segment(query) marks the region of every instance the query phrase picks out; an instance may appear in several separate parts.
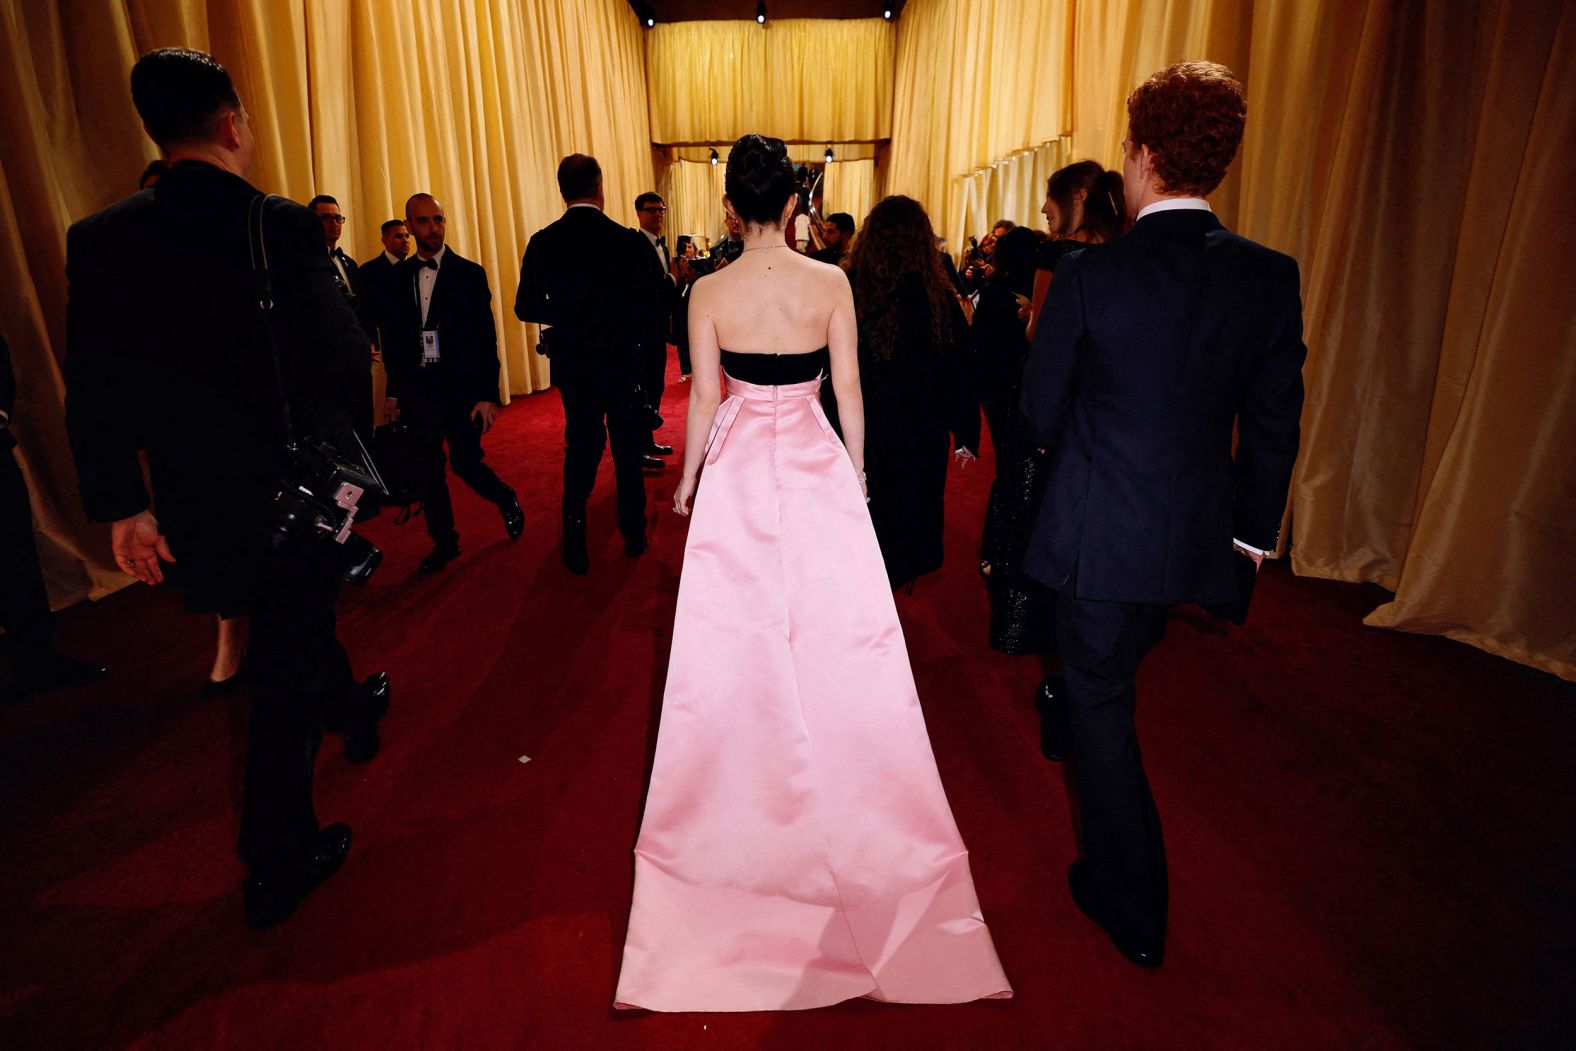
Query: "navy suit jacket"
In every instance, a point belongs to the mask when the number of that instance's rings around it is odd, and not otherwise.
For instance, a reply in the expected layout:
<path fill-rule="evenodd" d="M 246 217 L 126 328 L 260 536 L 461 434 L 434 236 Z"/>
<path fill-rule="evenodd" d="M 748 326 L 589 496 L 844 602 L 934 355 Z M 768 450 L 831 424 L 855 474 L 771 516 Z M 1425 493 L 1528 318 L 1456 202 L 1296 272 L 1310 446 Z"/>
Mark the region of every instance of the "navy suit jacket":
<path fill-rule="evenodd" d="M 1021 407 L 1036 440 L 1051 448 L 1048 484 L 1024 564 L 1031 576 L 1054 588 L 1072 583 L 1077 598 L 1154 604 L 1225 603 L 1239 600 L 1232 539 L 1268 550 L 1276 546 L 1299 439 L 1304 348 L 1296 261 L 1226 230 L 1210 211 L 1174 210 L 1147 215 L 1124 237 L 1068 255 L 1058 265 L 1025 370 Z"/>

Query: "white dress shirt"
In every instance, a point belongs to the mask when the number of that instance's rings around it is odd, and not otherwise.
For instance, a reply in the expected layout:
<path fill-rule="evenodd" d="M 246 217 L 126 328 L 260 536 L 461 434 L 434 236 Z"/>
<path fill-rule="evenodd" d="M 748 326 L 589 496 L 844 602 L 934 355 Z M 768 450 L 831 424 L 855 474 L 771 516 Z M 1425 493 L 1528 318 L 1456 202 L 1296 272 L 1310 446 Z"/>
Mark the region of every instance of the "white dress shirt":
<path fill-rule="evenodd" d="M 655 235 L 641 227 L 640 231 L 652 244 L 662 268 L 663 273 L 668 276 L 671 284 L 673 280 L 670 270 L 670 263 L 665 242 L 661 237 Z"/>
<path fill-rule="evenodd" d="M 385 248 L 382 254 L 388 261 L 392 265 L 397 265 L 404 260 L 395 256 Z"/>
<path fill-rule="evenodd" d="M 438 270 L 424 266 L 418 269 L 417 280 L 417 291 L 420 307 L 421 320 L 424 327 L 427 320 L 433 289 L 437 278 Z M 446 251 L 446 245 L 432 257 L 432 261 L 441 267 Z"/>

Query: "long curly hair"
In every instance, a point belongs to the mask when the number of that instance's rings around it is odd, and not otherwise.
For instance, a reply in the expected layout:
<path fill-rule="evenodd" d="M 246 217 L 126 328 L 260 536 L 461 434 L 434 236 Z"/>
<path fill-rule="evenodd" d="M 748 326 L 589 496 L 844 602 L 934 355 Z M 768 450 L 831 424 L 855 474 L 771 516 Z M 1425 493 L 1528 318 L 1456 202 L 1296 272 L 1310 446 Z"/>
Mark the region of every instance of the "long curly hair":
<path fill-rule="evenodd" d="M 878 362 L 890 360 L 902 326 L 903 284 L 918 278 L 929 302 L 929 320 L 934 346 L 947 347 L 954 340 L 950 314 L 955 304 L 954 292 L 941 262 L 931 222 L 921 204 L 908 196 L 895 195 L 884 198 L 869 213 L 852 249 L 848 270 L 855 301 L 861 346 Z"/>

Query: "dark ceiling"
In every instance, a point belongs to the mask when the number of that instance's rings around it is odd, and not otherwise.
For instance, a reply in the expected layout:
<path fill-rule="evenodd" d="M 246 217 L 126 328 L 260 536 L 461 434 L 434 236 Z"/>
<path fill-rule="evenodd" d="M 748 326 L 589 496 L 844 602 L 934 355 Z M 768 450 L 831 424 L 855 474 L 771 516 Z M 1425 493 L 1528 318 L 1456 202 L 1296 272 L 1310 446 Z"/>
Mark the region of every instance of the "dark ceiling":
<path fill-rule="evenodd" d="M 670 22 L 700 20 L 750 20 L 755 18 L 757 0 L 634 0 L 629 5 L 638 12 L 649 6 L 658 22 Z M 799 0 L 767 0 L 768 18 L 863 18 L 880 17 L 885 9 L 891 9 L 895 18 L 902 8 L 905 0 Z"/>

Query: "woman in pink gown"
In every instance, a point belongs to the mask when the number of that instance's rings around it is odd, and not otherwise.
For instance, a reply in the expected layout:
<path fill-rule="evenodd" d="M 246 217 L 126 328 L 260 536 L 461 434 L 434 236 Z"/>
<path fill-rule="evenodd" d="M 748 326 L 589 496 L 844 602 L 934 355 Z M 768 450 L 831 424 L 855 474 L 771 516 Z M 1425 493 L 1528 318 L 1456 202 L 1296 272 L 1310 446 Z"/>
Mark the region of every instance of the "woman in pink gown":
<path fill-rule="evenodd" d="M 784 245 L 782 225 L 793 206 L 793 172 L 781 141 L 746 135 L 728 157 L 726 206 L 745 221 L 745 251 L 728 269 L 696 283 L 690 309 L 692 372 L 684 472 L 674 505 L 690 522 L 654 769 L 635 855 L 635 886 L 616 1004 L 665 1011 L 739 1011 L 813 1008 L 857 997 L 898 1002 L 947 1003 L 1012 995 L 977 901 L 966 852 L 937 773 L 901 630 L 866 504 L 862 473 L 863 433 L 852 297 L 843 271 L 796 254 Z M 817 396 L 828 363 L 842 413 L 845 446 L 826 421 Z"/>

